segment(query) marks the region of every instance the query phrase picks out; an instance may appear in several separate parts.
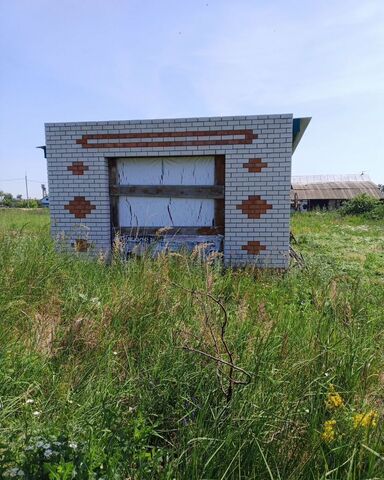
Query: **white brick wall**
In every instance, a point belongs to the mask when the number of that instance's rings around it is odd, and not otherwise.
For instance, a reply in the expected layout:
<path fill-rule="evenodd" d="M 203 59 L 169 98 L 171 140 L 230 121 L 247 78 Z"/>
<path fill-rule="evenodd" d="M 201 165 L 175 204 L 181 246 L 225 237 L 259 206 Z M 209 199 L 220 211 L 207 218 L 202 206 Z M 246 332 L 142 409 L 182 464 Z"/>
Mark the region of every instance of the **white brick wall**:
<path fill-rule="evenodd" d="M 119 157 L 202 155 L 225 154 L 225 260 L 227 264 L 240 265 L 251 263 L 269 267 L 286 267 L 288 261 L 290 204 L 289 200 L 291 169 L 292 139 L 292 114 L 249 116 L 127 121 L 97 122 L 46 123 L 46 138 L 52 231 L 53 236 L 63 238 L 70 243 L 77 238 L 86 238 L 98 250 L 109 251 L 111 244 L 108 158 Z M 228 145 L 176 146 L 100 148 L 87 148 L 75 142 L 83 135 L 164 132 L 235 130 L 250 129 L 259 136 L 252 143 Z M 256 194 L 273 207 L 256 219 L 250 218 L 236 205 Z M 84 196 L 95 208 L 81 220 L 63 207 L 77 196 Z M 243 164 L 254 158 L 259 158 L 268 165 L 258 173 L 250 172 Z M 75 175 L 66 169 L 73 162 L 83 162 L 89 169 L 82 175 Z M 255 240 L 266 248 L 255 255 L 242 248 Z M 180 141 L 178 137 L 162 139 L 148 138 L 136 140 L 150 143 L 162 141 Z M 97 143 L 127 143 L 126 139 L 96 140 Z"/>

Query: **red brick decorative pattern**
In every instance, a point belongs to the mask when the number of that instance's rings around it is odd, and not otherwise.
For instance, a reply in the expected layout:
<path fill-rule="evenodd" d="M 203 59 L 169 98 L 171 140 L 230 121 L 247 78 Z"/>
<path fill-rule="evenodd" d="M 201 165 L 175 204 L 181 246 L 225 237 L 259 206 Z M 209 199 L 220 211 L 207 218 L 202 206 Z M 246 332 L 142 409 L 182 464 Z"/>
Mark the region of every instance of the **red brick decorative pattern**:
<path fill-rule="evenodd" d="M 249 241 L 247 244 L 242 246 L 242 250 L 246 250 L 248 254 L 253 255 L 257 255 L 262 251 L 266 250 L 266 246 L 259 243 L 261 242 L 257 241 Z"/>
<path fill-rule="evenodd" d="M 110 134 L 95 134 L 83 135 L 81 139 L 75 141 L 84 148 L 144 148 L 169 147 L 204 146 L 250 144 L 259 136 L 250 129 L 241 129 L 236 130 L 215 130 L 193 131 L 155 132 L 122 133 Z M 97 140 L 120 140 L 122 139 L 131 139 L 135 140 L 150 139 L 158 139 L 158 141 L 141 141 L 117 142 L 105 142 L 97 143 Z M 171 139 L 182 138 L 182 140 L 168 140 Z M 233 138 L 235 135 L 242 138 Z M 213 137 L 208 139 L 203 137 Z"/>
<path fill-rule="evenodd" d="M 84 252 L 88 251 L 88 250 L 91 245 L 87 240 L 83 239 L 76 239 L 74 243 L 74 248 L 76 252 Z"/>
<path fill-rule="evenodd" d="M 242 167 L 247 168 L 250 173 L 260 173 L 262 169 L 267 167 L 269 165 L 265 162 L 264 162 L 259 158 L 251 158 L 253 159 L 249 159 L 248 163 L 244 163 Z"/>
<path fill-rule="evenodd" d="M 92 210 L 96 208 L 89 200 L 86 200 L 84 196 L 75 196 L 73 200 L 71 200 L 68 204 L 63 207 L 77 218 L 85 218 L 89 214 L 90 214 Z"/>
<path fill-rule="evenodd" d="M 244 214 L 248 216 L 248 218 L 253 219 L 260 219 L 261 215 L 266 213 L 268 209 L 272 209 L 272 205 L 269 204 L 258 195 L 252 195 L 254 196 L 249 196 L 247 200 L 243 200 L 242 203 L 236 206 L 237 209 L 241 209 Z"/>
<path fill-rule="evenodd" d="M 67 166 L 67 170 L 72 172 L 73 175 L 83 175 L 85 170 L 86 172 L 90 168 L 81 161 L 75 161 L 73 162 L 72 162 L 71 166 Z"/>

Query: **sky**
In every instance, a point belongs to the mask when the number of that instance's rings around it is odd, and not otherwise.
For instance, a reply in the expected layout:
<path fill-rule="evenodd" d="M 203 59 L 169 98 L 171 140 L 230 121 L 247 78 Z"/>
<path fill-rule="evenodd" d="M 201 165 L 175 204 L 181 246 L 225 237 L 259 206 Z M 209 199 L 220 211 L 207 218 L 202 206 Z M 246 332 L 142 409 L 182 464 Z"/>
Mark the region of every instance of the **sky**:
<path fill-rule="evenodd" d="M 28 175 L 29 193 L 33 198 L 41 196 L 41 183 L 47 183 L 46 162 L 41 151 L 35 147 L 44 144 L 44 122 L 113 120 L 282 113 L 293 113 L 295 117 L 310 116 L 312 120 L 293 157 L 293 175 L 367 173 L 376 183 L 384 183 L 384 58 L 384 0 L 49 0 L 0 0 L 0 190 L 25 195 L 24 175 Z"/>

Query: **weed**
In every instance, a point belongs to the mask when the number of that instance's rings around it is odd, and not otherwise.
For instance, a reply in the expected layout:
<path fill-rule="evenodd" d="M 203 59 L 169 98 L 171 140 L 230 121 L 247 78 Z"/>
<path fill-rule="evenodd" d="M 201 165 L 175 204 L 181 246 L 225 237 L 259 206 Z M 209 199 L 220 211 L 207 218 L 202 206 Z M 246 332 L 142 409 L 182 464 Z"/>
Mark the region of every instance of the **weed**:
<path fill-rule="evenodd" d="M 340 479 L 383 478 L 383 343 L 384 265 L 382 221 L 362 217 L 320 212 L 293 215 L 292 227 L 297 243 L 294 248 L 304 255 L 306 267 L 283 274 L 249 268 L 239 270 L 223 269 L 219 258 L 204 259 L 197 252 L 192 256 L 182 253 L 158 256 L 156 260 L 144 256 L 121 261 L 119 254 L 124 246 L 117 241 L 111 263 L 101 256 L 96 261 L 57 252 L 49 235 L 48 212 L 0 211 L 0 477 L 27 479 L 252 479 Z M 251 380 L 237 389 L 234 382 L 245 377 L 237 367 L 250 374 Z M 185 345 L 216 358 L 178 348 Z M 228 381 L 233 383 L 229 398 L 220 389 L 228 393 Z M 225 321 L 224 346 L 220 335 Z"/>

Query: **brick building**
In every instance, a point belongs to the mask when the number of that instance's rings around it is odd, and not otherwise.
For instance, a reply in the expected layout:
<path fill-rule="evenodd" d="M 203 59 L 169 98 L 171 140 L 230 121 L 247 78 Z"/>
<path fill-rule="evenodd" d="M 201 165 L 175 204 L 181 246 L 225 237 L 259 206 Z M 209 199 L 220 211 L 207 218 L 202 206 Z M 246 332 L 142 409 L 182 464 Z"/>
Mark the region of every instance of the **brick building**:
<path fill-rule="evenodd" d="M 260 266 L 285 268 L 288 261 L 291 170 L 291 157 L 310 119 L 293 119 L 292 114 L 101 122 L 46 123 L 46 148 L 52 227 L 52 235 L 77 251 L 108 252 L 117 232 L 124 237 L 128 252 L 144 246 L 177 248 L 181 245 L 188 246 L 201 242 L 212 245 L 214 249 L 223 249 L 225 262 L 232 265 L 256 264 Z"/>

